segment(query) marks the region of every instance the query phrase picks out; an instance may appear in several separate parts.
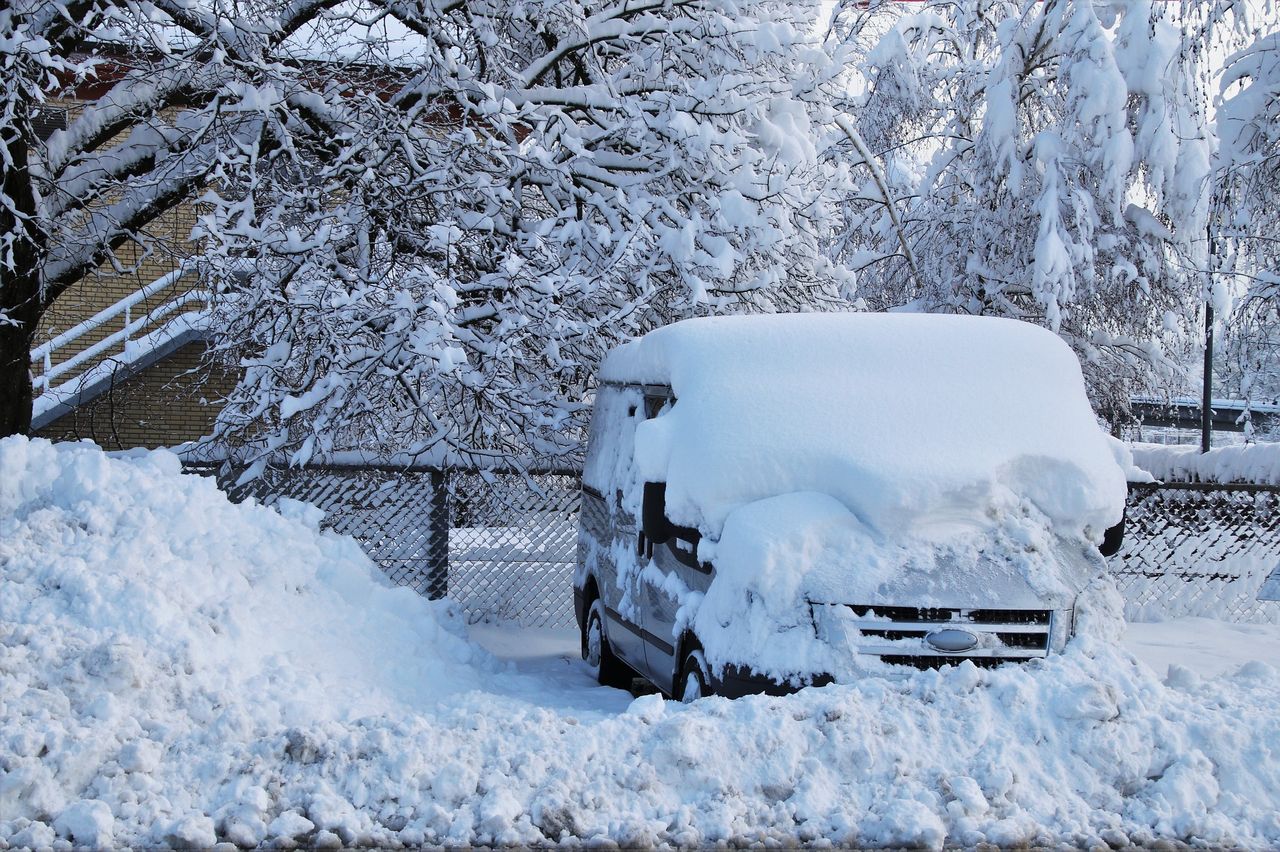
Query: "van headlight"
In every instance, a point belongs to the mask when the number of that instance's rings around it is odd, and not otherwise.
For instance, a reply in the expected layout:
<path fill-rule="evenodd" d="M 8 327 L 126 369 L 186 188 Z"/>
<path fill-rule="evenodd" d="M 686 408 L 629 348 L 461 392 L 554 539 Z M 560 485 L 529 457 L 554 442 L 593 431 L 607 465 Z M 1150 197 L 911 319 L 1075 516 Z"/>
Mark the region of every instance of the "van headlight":
<path fill-rule="evenodd" d="M 1054 653 L 1061 653 L 1065 650 L 1066 646 L 1074 634 L 1074 626 L 1075 616 L 1074 607 L 1063 610 L 1054 610 L 1052 616 L 1050 639 L 1050 650 Z"/>

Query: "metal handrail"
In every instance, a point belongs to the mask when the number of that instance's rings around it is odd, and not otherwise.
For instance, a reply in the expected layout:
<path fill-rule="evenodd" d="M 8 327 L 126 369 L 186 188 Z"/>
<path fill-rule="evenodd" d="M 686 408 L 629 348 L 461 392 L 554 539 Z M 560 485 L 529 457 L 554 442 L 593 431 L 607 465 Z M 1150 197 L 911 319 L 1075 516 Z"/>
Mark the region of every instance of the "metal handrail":
<path fill-rule="evenodd" d="M 31 363 L 42 363 L 42 373 L 33 379 L 34 391 L 39 394 L 51 389 L 53 379 L 72 371 L 115 348 L 124 351 L 133 337 L 144 328 L 179 313 L 179 309 L 195 304 L 205 305 L 208 301 L 206 295 L 198 291 L 181 293 L 135 319 L 133 315 L 134 307 L 159 293 L 172 288 L 196 266 L 197 259 L 184 260 L 177 268 L 30 351 Z M 108 323 L 122 316 L 124 324 L 122 328 L 80 351 L 70 358 L 55 365 L 53 361 L 54 353 Z"/>

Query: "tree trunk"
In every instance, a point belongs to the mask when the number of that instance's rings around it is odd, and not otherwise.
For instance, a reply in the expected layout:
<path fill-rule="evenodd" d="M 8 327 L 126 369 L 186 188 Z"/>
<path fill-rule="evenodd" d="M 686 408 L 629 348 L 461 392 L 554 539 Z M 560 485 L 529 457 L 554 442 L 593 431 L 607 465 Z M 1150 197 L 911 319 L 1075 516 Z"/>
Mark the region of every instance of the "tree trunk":
<path fill-rule="evenodd" d="M 39 266 L 45 243 L 39 225 L 37 204 L 28 165 L 30 130 L 26 102 L 20 100 L 13 106 L 14 118 L 0 140 L 4 147 L 3 180 L 4 205 L 0 205 L 0 231 L 4 256 L 0 258 L 0 437 L 30 433 L 33 397 L 30 370 L 30 349 L 46 305 L 40 285 Z"/>
<path fill-rule="evenodd" d="M 24 323 L 20 325 L 0 324 L 0 437 L 18 434 L 29 434 L 31 426 L 33 395 L 32 381 L 29 366 L 30 351 L 35 323 Z"/>

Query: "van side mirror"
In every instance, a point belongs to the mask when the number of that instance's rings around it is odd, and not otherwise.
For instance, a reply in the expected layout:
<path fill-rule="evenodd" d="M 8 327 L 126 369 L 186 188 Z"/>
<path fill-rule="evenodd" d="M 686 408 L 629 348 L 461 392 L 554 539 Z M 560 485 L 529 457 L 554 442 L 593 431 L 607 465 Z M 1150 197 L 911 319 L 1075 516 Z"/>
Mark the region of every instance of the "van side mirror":
<path fill-rule="evenodd" d="M 1127 518 L 1127 506 L 1119 523 L 1105 531 L 1103 541 L 1099 548 L 1104 557 L 1110 557 L 1118 553 L 1122 547 Z"/>
<path fill-rule="evenodd" d="M 648 540 L 656 544 L 666 544 L 673 535 L 673 527 L 666 517 L 665 504 L 665 483 L 646 482 L 644 484 L 641 522 L 644 534 Z"/>

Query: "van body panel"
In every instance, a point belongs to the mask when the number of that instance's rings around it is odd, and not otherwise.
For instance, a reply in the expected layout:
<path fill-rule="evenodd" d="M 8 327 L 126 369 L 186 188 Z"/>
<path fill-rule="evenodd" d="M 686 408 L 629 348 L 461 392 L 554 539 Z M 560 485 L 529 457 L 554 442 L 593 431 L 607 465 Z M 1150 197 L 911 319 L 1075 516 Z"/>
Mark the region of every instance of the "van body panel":
<path fill-rule="evenodd" d="M 681 603 L 679 597 L 690 592 L 705 594 L 713 578 L 713 570 L 709 564 L 696 562 L 696 546 L 679 537 L 674 537 L 666 544 L 653 547 L 653 558 L 644 578 L 644 584 L 647 601 L 645 612 L 647 618 L 646 631 L 670 643 L 669 649 L 656 642 L 650 644 L 648 662 L 657 686 L 665 691 L 670 691 L 683 663 L 681 656 L 681 641 L 688 628 L 688 621 L 693 613 L 680 613 Z"/>
<path fill-rule="evenodd" d="M 644 583 L 646 631 L 666 641 L 664 645 L 654 642 L 647 643 L 648 666 L 657 687 L 663 691 L 670 692 L 680 662 L 676 660 L 679 638 L 674 629 L 679 602 L 663 586 L 656 574 L 660 575 L 663 581 L 675 574 L 674 568 L 678 565 L 670 552 L 670 544 L 664 544 L 653 547 L 653 556 L 646 570 L 649 574 Z"/>
<path fill-rule="evenodd" d="M 621 493 L 614 485 L 622 473 L 618 465 L 628 463 L 632 452 L 636 425 L 644 420 L 644 395 L 642 389 L 605 385 L 598 390 L 591 423 L 588 457 L 584 466 L 582 501 L 579 530 L 579 569 L 575 576 L 576 589 L 585 588 L 588 578 L 594 580 L 605 609 L 604 629 L 607 642 L 616 655 L 638 672 L 644 672 L 647 667 L 641 622 L 643 609 L 638 574 L 627 565 L 619 567 L 618 554 L 634 554 L 638 548 L 638 530 L 635 516 L 622 506 Z M 579 626 L 585 625 L 585 601 L 579 612 Z"/>
<path fill-rule="evenodd" d="M 592 490 L 583 490 L 578 552 L 585 554 L 584 583 L 587 576 L 594 578 L 601 599 L 605 608 L 605 637 L 614 653 L 638 671 L 644 668 L 645 652 L 642 636 L 634 628 L 639 609 L 635 604 L 638 589 L 634 572 L 619 571 L 616 555 L 618 549 L 635 550 L 637 536 L 634 520 L 612 504 L 617 503 Z"/>

